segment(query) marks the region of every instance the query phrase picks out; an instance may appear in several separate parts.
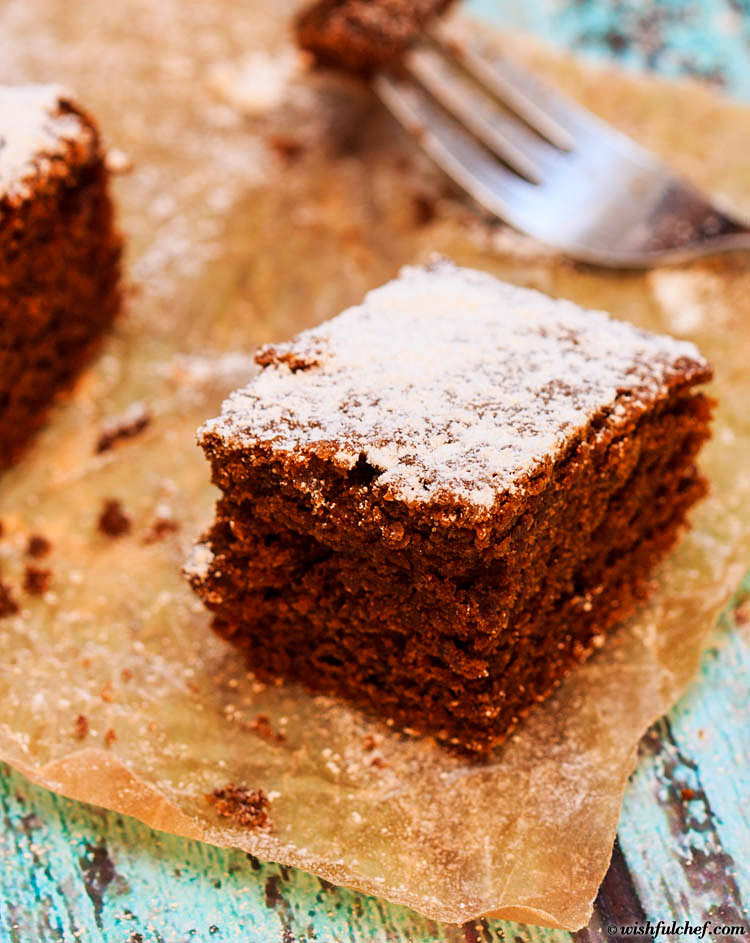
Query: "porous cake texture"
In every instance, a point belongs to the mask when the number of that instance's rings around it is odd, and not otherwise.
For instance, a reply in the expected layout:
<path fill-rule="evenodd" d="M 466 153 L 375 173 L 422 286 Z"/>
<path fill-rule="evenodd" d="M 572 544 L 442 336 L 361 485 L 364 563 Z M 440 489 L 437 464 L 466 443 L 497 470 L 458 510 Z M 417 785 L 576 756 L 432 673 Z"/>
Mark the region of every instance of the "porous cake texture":
<path fill-rule="evenodd" d="M 296 679 L 314 690 L 344 696 L 405 727 L 429 733 L 467 753 L 486 753 L 579 662 L 586 658 L 647 593 L 652 568 L 674 542 L 687 510 L 707 489 L 694 458 L 708 434 L 711 400 L 693 387 L 711 377 L 711 368 L 692 344 L 649 333 L 573 304 L 501 282 L 488 274 L 438 261 L 424 268 L 406 268 L 396 280 L 368 294 L 362 304 L 284 344 L 264 347 L 256 354 L 261 373 L 225 402 L 221 416 L 206 423 L 198 434 L 221 492 L 214 525 L 197 547 L 186 574 L 213 614 L 216 630 L 247 651 L 251 666 L 260 676 Z"/>
<path fill-rule="evenodd" d="M 112 206 L 107 190 L 107 173 L 95 123 L 70 98 L 64 90 L 52 84 L 16 87 L 0 86 L 0 470 L 14 460 L 40 422 L 56 393 L 68 385 L 88 358 L 98 338 L 114 318 L 120 303 L 118 284 L 121 240 L 114 228 Z"/>

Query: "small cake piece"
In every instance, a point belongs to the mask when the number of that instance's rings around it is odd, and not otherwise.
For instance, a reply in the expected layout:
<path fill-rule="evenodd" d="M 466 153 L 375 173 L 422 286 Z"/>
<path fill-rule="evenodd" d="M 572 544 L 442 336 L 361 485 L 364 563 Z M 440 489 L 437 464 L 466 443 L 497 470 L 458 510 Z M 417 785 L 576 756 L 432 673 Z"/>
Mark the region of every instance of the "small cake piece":
<path fill-rule="evenodd" d="M 454 0 L 318 0 L 310 6 L 303 9 L 296 19 L 297 40 L 300 47 L 312 53 L 319 63 L 341 67 L 351 71 L 367 73 L 393 62 L 418 38 L 433 19 L 447 10 Z"/>
<path fill-rule="evenodd" d="M 246 650 L 255 673 L 299 680 L 313 690 L 344 696 L 406 727 L 428 732 L 466 752 L 482 754 L 501 741 L 534 704 L 545 699 L 570 668 L 585 659 L 646 594 L 653 566 L 673 544 L 689 507 L 706 491 L 694 457 L 708 435 L 711 401 L 692 387 L 711 378 L 711 368 L 692 344 L 648 333 L 595 312 L 440 261 L 426 268 L 406 268 L 398 279 L 368 294 L 364 303 L 291 341 L 259 350 L 260 374 L 226 401 L 221 416 L 206 423 L 198 434 L 222 493 L 214 525 L 198 546 L 185 572 L 213 615 L 215 630 Z"/>
<path fill-rule="evenodd" d="M 0 470 L 13 461 L 41 421 L 56 392 L 69 385 L 116 314 L 120 301 L 118 286 L 121 240 L 114 227 L 103 156 L 94 122 L 57 86 L 42 85 L 18 87 L 0 86 Z"/>

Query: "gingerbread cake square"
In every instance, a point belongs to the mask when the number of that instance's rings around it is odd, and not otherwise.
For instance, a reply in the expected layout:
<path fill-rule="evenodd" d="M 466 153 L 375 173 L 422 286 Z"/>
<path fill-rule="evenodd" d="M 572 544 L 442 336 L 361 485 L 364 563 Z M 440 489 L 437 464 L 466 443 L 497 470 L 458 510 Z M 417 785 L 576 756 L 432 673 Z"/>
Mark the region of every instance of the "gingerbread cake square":
<path fill-rule="evenodd" d="M 467 753 L 484 754 L 507 735 L 536 702 L 543 701 L 571 668 L 592 653 L 647 592 L 653 566 L 674 543 L 688 509 L 707 489 L 694 460 L 709 431 L 711 401 L 694 386 L 711 378 L 711 369 L 693 344 L 639 330 L 605 315 L 441 261 L 424 268 L 406 268 L 396 280 L 368 294 L 363 303 L 290 341 L 259 350 L 260 374 L 226 401 L 220 417 L 205 423 L 198 435 L 221 493 L 213 526 L 197 546 L 186 571 L 222 635 L 247 651 L 251 667 L 259 676 L 298 680 L 313 690 L 347 698 L 402 726 L 428 733 Z"/>
<path fill-rule="evenodd" d="M 118 284 L 121 241 L 114 227 L 104 157 L 94 121 L 57 86 L 39 85 L 16 87 L 0 86 L 0 470 L 11 464 L 42 420 L 56 393 L 68 386 L 90 355 L 98 339 L 114 318 L 120 303 Z"/>

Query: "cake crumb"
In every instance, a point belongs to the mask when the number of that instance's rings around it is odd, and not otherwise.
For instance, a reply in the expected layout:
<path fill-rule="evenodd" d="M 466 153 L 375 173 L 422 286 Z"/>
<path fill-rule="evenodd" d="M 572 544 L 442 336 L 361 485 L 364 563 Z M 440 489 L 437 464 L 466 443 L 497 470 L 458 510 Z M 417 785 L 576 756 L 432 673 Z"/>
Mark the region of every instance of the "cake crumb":
<path fill-rule="evenodd" d="M 106 732 L 104 736 L 104 743 L 106 748 L 109 748 L 117 739 L 117 734 L 113 728 L 109 728 Z"/>
<path fill-rule="evenodd" d="M 121 678 L 123 682 L 127 682 L 131 680 L 134 676 L 132 670 L 128 668 L 123 668 L 121 672 Z"/>
<path fill-rule="evenodd" d="M 124 535 L 130 532 L 131 528 L 131 520 L 128 515 L 124 512 L 121 502 L 116 499 L 105 499 L 102 510 L 99 516 L 97 526 L 100 532 L 110 537 L 116 538 Z"/>
<path fill-rule="evenodd" d="M 270 805 L 270 800 L 262 789 L 252 790 L 231 783 L 224 787 L 215 789 L 205 796 L 207 802 L 214 807 L 219 816 L 233 819 L 235 823 L 246 828 L 266 828 L 270 823 L 268 812 Z"/>
<path fill-rule="evenodd" d="M 415 224 L 420 227 L 428 225 L 434 221 L 436 217 L 436 207 L 435 200 L 426 194 L 415 194 L 413 198 L 413 208 Z"/>
<path fill-rule="evenodd" d="M 746 599 L 735 609 L 735 618 L 737 625 L 743 626 L 750 623 L 750 599 Z"/>
<path fill-rule="evenodd" d="M 23 586 L 26 593 L 38 596 L 43 595 L 49 588 L 53 572 L 49 569 L 32 566 L 26 566 L 25 570 Z"/>
<path fill-rule="evenodd" d="M 96 454 L 107 452 L 120 442 L 134 437 L 149 426 L 152 420 L 150 413 L 140 404 L 136 404 L 123 416 L 107 424 L 102 430 L 98 438 L 95 450 Z"/>
<path fill-rule="evenodd" d="M 76 718 L 74 728 L 74 735 L 77 740 L 83 740 L 88 736 L 89 730 L 89 725 L 87 717 L 83 714 L 79 714 Z"/>
<path fill-rule="evenodd" d="M 387 763 L 383 759 L 383 758 L 379 756 L 375 756 L 372 760 L 370 766 L 380 769 L 383 769 L 387 767 Z"/>
<path fill-rule="evenodd" d="M 19 607 L 13 596 L 9 585 L 0 580 L 0 618 L 10 616 L 18 613 Z"/>
<path fill-rule="evenodd" d="M 276 133 L 268 136 L 266 140 L 269 147 L 282 159 L 288 163 L 293 163 L 299 159 L 304 153 L 304 143 L 298 138 L 290 134 Z"/>
<path fill-rule="evenodd" d="M 371 752 L 375 748 L 376 744 L 375 738 L 372 734 L 368 734 L 364 739 L 362 745 L 364 752 Z"/>
<path fill-rule="evenodd" d="M 257 734 L 259 737 L 267 742 L 280 744 L 286 742 L 286 737 L 283 733 L 275 731 L 272 727 L 268 716 L 263 714 L 258 714 L 253 720 L 247 723 L 247 728 Z"/>
<path fill-rule="evenodd" d="M 133 162 L 129 155 L 118 148 L 109 148 L 106 153 L 105 158 L 106 167 L 109 172 L 116 175 L 129 173 L 133 168 Z"/>
<path fill-rule="evenodd" d="M 26 554 L 34 558 L 39 559 L 48 555 L 52 548 L 52 544 L 47 538 L 40 534 L 33 534 L 29 536 L 26 548 Z"/>
<path fill-rule="evenodd" d="M 159 542 L 169 535 L 178 532 L 180 528 L 180 524 L 168 516 L 164 516 L 158 515 L 147 529 L 142 538 L 142 542 L 147 545 Z"/>
<path fill-rule="evenodd" d="M 102 700 L 108 703 L 113 702 L 115 698 L 113 689 L 112 688 L 111 682 L 107 681 L 103 686 L 100 691 L 100 696 Z"/>

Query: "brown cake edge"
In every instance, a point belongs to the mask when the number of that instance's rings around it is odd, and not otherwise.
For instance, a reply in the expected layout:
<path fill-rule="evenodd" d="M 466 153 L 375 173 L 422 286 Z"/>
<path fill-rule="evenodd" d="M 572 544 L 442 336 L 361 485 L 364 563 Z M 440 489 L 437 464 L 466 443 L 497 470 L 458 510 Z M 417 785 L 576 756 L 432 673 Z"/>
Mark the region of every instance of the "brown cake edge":
<path fill-rule="evenodd" d="M 122 239 L 115 225 L 114 210 L 108 187 L 109 177 L 96 123 L 87 112 L 67 98 L 60 98 L 59 113 L 76 115 L 83 124 L 84 134 L 66 141 L 64 155 L 39 155 L 24 183 L 23 193 L 0 194 L 0 262 L 3 267 L 3 281 L 7 288 L 0 300 L 0 470 L 13 464 L 42 424 L 55 397 L 70 388 L 82 367 L 90 360 L 121 307 L 120 274 Z"/>

